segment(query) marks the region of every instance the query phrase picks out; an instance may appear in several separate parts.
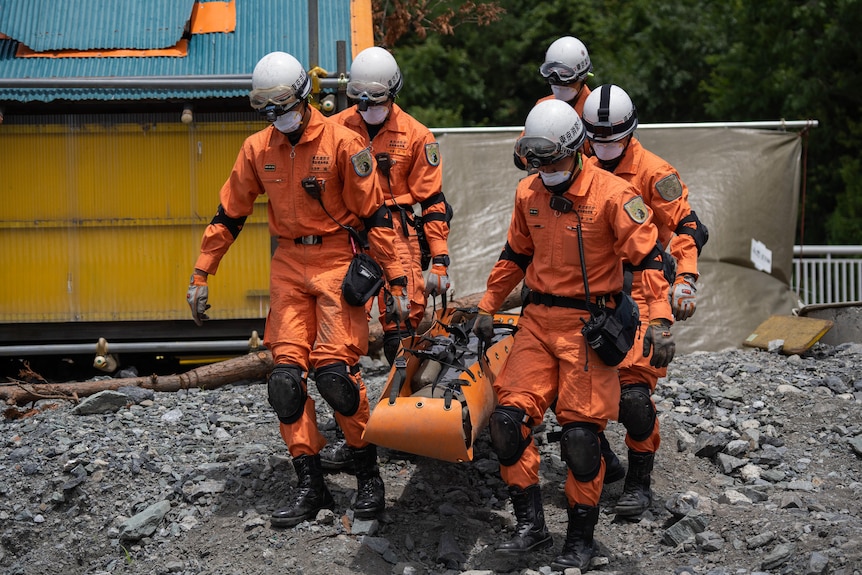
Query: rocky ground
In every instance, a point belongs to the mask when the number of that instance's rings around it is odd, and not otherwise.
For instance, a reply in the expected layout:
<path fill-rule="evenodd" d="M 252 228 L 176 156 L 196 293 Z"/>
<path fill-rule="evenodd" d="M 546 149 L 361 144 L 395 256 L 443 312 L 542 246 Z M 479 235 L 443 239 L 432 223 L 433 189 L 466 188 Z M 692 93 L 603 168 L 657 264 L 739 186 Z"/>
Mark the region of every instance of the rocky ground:
<path fill-rule="evenodd" d="M 387 490 L 387 512 L 377 521 L 354 521 L 349 509 L 356 478 L 341 472 L 327 475 L 338 507 L 292 529 L 271 529 L 268 514 L 283 503 L 296 479 L 262 384 L 250 382 L 214 390 L 156 394 L 135 388 L 118 397 L 90 397 L 77 406 L 43 400 L 26 413 L 10 408 L 0 426 L 0 570 L 8 575 L 107 574 L 250 575 L 254 574 L 553 575 L 549 566 L 565 536 L 564 470 L 557 444 L 546 442 L 554 422 L 548 419 L 535 436 L 543 455 L 542 481 L 547 520 L 556 543 L 551 550 L 514 559 L 495 556 L 493 543 L 508 537 L 513 524 L 510 505 L 485 433 L 479 438 L 474 462 L 455 464 L 381 450 L 381 467 Z M 600 573 L 649 575 L 862 574 L 862 376 L 862 344 L 843 344 L 837 348 L 819 345 L 801 357 L 748 349 L 678 356 L 656 393 L 663 438 L 654 473 L 654 505 L 639 521 L 618 521 L 610 511 L 623 483 L 606 486 L 597 533 L 602 552 L 590 568 Z M 370 359 L 364 368 L 373 399 L 387 374 Z M 611 444 L 625 458 L 621 425 L 609 426 Z M 333 437 L 329 409 L 319 401 L 320 419 Z"/>

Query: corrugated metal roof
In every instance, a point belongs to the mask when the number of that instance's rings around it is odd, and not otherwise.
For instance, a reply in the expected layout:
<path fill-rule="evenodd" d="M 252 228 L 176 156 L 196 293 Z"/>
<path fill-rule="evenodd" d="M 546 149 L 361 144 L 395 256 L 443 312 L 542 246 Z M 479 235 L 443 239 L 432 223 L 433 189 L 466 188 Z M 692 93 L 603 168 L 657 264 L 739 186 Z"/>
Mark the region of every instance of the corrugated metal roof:
<path fill-rule="evenodd" d="M 119 101 L 172 98 L 193 99 L 239 97 L 247 95 L 250 84 L 250 75 L 256 62 L 267 53 L 278 50 L 290 53 L 308 67 L 311 59 L 309 43 L 309 5 L 316 5 L 318 12 L 318 65 L 329 71 L 337 70 L 337 40 L 345 41 L 347 62 L 351 62 L 351 0 L 236 0 L 236 32 L 193 35 L 189 38 L 188 57 L 54 58 L 16 58 L 17 40 L 0 40 L 0 99 L 19 102 L 65 100 L 81 101 L 104 100 Z M 131 88 L 107 89 L 103 87 L 76 88 L 19 86 L 20 79 L 91 78 L 238 76 L 248 76 L 248 85 L 219 87 L 170 87 L 165 89 Z M 0 30 L 10 36 L 4 29 L 11 0 L 0 0 Z M 176 0 L 141 0 L 145 5 L 170 4 Z M 25 4 L 28 0 L 14 0 L 15 8 Z"/>
<path fill-rule="evenodd" d="M 175 45 L 181 37 L 196 0 L 151 0 L 141 1 L 87 0 L 0 0 L 0 31 L 36 51 L 47 51 L 67 49 L 83 50 L 120 48 L 141 49 L 162 48 Z"/>

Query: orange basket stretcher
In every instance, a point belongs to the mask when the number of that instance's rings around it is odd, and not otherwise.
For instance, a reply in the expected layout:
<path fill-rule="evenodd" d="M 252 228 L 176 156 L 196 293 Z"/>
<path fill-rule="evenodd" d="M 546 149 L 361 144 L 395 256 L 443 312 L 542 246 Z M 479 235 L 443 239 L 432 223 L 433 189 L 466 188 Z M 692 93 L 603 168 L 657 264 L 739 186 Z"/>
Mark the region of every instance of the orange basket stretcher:
<path fill-rule="evenodd" d="M 452 462 L 472 461 L 474 441 L 487 424 L 496 402 L 492 384 L 509 354 L 519 315 L 502 313 L 494 315 L 495 337 L 488 349 L 482 350 L 472 328 L 477 311 L 473 309 L 438 310 L 436 320 L 426 333 L 404 338 L 377 404 L 373 408 L 363 436 L 366 441 L 386 448 Z"/>

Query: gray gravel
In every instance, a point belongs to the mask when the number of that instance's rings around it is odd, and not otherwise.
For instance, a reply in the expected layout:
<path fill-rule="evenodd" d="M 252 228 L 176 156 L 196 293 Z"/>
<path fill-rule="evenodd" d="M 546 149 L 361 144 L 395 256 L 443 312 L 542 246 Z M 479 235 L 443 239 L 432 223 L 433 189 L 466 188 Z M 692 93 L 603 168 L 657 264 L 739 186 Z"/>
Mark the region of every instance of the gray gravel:
<path fill-rule="evenodd" d="M 296 479 L 260 382 L 247 382 L 218 389 L 157 393 L 137 389 L 101 393 L 76 405 L 43 400 L 26 417 L 10 418 L 23 410 L 10 409 L 0 427 L 0 567 L 2 574 L 313 574 L 553 574 L 549 566 L 565 538 L 564 466 L 557 445 L 546 440 L 556 426 L 550 415 L 535 434 L 543 455 L 542 480 L 547 520 L 555 540 L 554 549 L 520 558 L 500 558 L 493 553 L 494 542 L 509 536 L 513 521 L 496 460 L 483 433 L 473 463 L 451 464 L 381 449 L 381 468 L 387 487 L 387 511 L 379 521 L 354 521 L 349 509 L 356 479 L 344 472 L 326 477 L 336 499 L 336 509 L 287 531 L 269 528 L 268 514 L 285 501 Z M 862 344 L 843 344 L 837 347 L 819 345 L 801 357 L 748 349 L 682 355 L 675 360 L 656 392 L 663 438 L 654 473 L 654 504 L 639 521 L 618 521 L 610 511 L 623 483 L 606 486 L 597 536 L 602 548 L 591 569 L 607 574 L 810 575 L 862 575 L 862 375 Z M 378 361 L 363 357 L 370 398 L 376 398 L 387 372 Z M 623 428 L 614 422 L 607 434 L 624 460 Z M 318 401 L 319 418 L 329 438 L 333 436 L 331 415 L 323 401 Z"/>

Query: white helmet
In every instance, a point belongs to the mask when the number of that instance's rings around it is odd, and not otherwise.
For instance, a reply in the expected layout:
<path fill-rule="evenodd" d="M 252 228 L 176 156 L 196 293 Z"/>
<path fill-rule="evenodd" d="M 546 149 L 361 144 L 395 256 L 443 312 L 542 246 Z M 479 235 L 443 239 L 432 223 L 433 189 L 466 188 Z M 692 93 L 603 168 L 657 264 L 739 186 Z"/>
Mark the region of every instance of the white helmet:
<path fill-rule="evenodd" d="M 296 58 L 284 52 L 275 51 L 268 54 L 261 58 L 254 68 L 252 76 L 252 89 L 249 96 L 252 108 L 262 111 L 269 107 L 279 108 L 282 113 L 292 108 L 307 97 L 311 91 L 311 82 L 304 68 Z"/>
<path fill-rule="evenodd" d="M 586 46 L 579 40 L 571 36 L 564 36 L 554 41 L 546 51 L 545 61 L 540 68 L 541 75 L 551 84 L 563 85 L 585 80 L 592 70 L 592 66 Z"/>
<path fill-rule="evenodd" d="M 592 142 L 615 142 L 623 139 L 634 132 L 638 125 L 636 108 L 627 93 L 617 85 L 604 84 L 591 92 L 584 104 L 583 113 L 583 122 L 587 137 Z"/>
<path fill-rule="evenodd" d="M 373 103 L 381 103 L 390 98 L 394 99 L 403 84 L 401 72 L 395 59 L 388 51 L 380 47 L 369 47 L 359 53 L 351 64 L 349 81 L 347 85 L 347 96 L 352 99 L 365 99 Z"/>
<path fill-rule="evenodd" d="M 529 163 L 534 158 L 541 164 L 549 164 L 576 153 L 583 143 L 585 138 L 583 126 L 580 118 L 571 105 L 560 100 L 546 100 L 535 105 L 526 118 L 524 132 L 515 144 L 515 152 L 518 156 L 526 158 Z"/>

